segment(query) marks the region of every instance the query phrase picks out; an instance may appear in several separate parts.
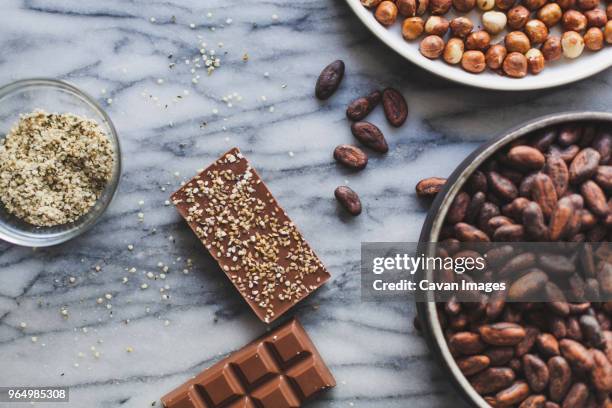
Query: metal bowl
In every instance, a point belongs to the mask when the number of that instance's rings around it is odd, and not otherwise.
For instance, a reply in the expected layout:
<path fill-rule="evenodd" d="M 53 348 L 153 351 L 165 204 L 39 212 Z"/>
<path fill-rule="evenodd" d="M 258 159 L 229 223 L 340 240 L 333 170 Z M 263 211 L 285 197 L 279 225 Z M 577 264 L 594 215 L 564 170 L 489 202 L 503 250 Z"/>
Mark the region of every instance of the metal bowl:
<path fill-rule="evenodd" d="M 569 122 L 605 122 L 612 125 L 612 113 L 596 112 L 565 112 L 542 117 L 508 131 L 479 147 L 463 161 L 451 175 L 444 187 L 438 194 L 433 202 L 421 232 L 420 243 L 438 242 L 438 238 L 448 210 L 455 197 L 472 173 L 476 170 L 495 153 L 512 141 L 547 127 Z M 490 408 L 489 404 L 475 391 L 460 370 L 449 350 L 440 322 L 435 302 L 417 302 L 417 311 L 425 337 L 432 352 L 444 369 L 449 375 L 454 385 L 462 396 L 470 405 L 485 408 Z"/>
<path fill-rule="evenodd" d="M 114 127 L 109 117 L 93 98 L 84 93 L 74 86 L 68 83 L 52 79 L 27 79 L 11 83 L 0 88 L 0 139 L 4 138 L 12 126 L 18 122 L 20 114 L 27 113 L 40 109 L 50 112 L 64 113 L 68 112 L 94 119 L 104 130 L 114 150 L 114 164 L 111 178 L 95 204 L 88 212 L 72 223 L 50 227 L 38 227 L 25 222 L 8 213 L 0 201 L 0 239 L 15 244 L 32 247 L 44 247 L 58 244 L 76 237 L 92 227 L 105 211 L 113 198 L 119 181 L 121 170 L 121 158 L 119 141 Z"/>

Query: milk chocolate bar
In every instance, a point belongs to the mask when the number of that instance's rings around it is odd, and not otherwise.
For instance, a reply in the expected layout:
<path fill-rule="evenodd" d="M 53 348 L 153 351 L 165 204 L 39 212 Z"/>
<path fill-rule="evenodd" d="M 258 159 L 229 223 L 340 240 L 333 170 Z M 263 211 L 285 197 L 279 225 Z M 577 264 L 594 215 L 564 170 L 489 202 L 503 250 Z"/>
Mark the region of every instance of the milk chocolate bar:
<path fill-rule="evenodd" d="M 297 320 L 290 321 L 227 357 L 161 398 L 163 405 L 167 408 L 292 408 L 302 407 L 303 402 L 321 390 L 335 386 L 335 380 L 302 326 Z"/>
<path fill-rule="evenodd" d="M 327 281 L 330 275 L 293 223 L 274 198 L 259 176 L 238 149 L 234 148 L 226 153 L 218 160 L 187 183 L 172 196 L 172 202 L 259 318 L 266 322 L 272 322 L 293 306 Z"/>

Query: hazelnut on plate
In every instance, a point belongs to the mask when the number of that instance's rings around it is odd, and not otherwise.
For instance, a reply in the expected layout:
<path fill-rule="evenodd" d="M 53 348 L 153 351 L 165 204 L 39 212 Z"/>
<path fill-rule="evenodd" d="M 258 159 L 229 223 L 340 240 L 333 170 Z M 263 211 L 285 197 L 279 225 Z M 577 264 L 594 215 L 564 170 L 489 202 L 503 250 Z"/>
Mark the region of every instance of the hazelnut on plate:
<path fill-rule="evenodd" d="M 430 0 L 429 3 L 429 9 L 431 14 L 436 15 L 443 15 L 447 13 L 450 9 L 452 5 L 452 0 Z"/>
<path fill-rule="evenodd" d="M 463 69 L 471 73 L 479 73 L 483 71 L 486 67 L 485 56 L 481 51 L 473 50 L 467 50 L 463 55 L 461 61 L 461 65 Z"/>
<path fill-rule="evenodd" d="M 545 65 L 545 59 L 541 51 L 536 48 L 532 48 L 524 55 L 527 59 L 528 67 L 530 72 L 535 75 L 539 73 L 544 69 Z"/>
<path fill-rule="evenodd" d="M 539 10 L 537 14 L 538 19 L 542 21 L 549 28 L 554 26 L 559 23 L 562 17 L 563 12 L 560 6 L 556 3 L 548 3 Z"/>
<path fill-rule="evenodd" d="M 470 11 L 475 8 L 476 4 L 476 0 L 452 0 L 452 4 L 455 9 L 460 12 L 465 13 L 469 12 Z"/>
<path fill-rule="evenodd" d="M 402 35 L 405 40 L 414 40 L 421 36 L 424 31 L 424 20 L 420 17 L 407 17 L 402 24 Z"/>
<path fill-rule="evenodd" d="M 516 52 L 510 52 L 506 57 L 503 64 L 503 71 L 509 76 L 515 78 L 521 78 L 527 75 L 528 64 L 527 59 L 522 53 Z"/>
<path fill-rule="evenodd" d="M 597 8 L 592 10 L 586 11 L 584 14 L 587 19 L 587 27 L 604 27 L 608 20 L 606 13 L 601 9 Z"/>
<path fill-rule="evenodd" d="M 524 27 L 530 17 L 531 12 L 523 6 L 519 5 L 509 10 L 507 14 L 508 24 L 509 27 L 514 30 L 518 30 Z"/>
<path fill-rule="evenodd" d="M 606 15 L 608 19 L 608 20 L 612 20 L 612 3 L 611 3 L 606 6 Z"/>
<path fill-rule="evenodd" d="M 495 44 L 488 49 L 485 56 L 486 64 L 489 68 L 493 70 L 497 70 L 501 68 L 504 60 L 507 54 L 507 50 L 503 45 L 499 44 Z"/>
<path fill-rule="evenodd" d="M 559 37 L 555 36 L 549 36 L 542 46 L 541 49 L 546 61 L 555 61 L 561 58 L 562 52 L 561 41 Z"/>
<path fill-rule="evenodd" d="M 503 11 L 508 10 L 513 7 L 516 1 L 514 0 L 495 0 L 495 4 L 498 9 L 503 10 Z"/>
<path fill-rule="evenodd" d="M 547 2 L 547 0 L 523 0 L 522 2 L 528 9 L 533 10 L 537 10 L 544 6 Z"/>
<path fill-rule="evenodd" d="M 374 8 L 378 6 L 382 0 L 361 0 L 361 4 L 365 7 L 368 8 Z"/>
<path fill-rule="evenodd" d="M 582 53 L 585 46 L 583 38 L 580 34 L 574 31 L 568 31 L 563 34 L 561 40 L 561 44 L 564 56 L 568 58 L 573 59 L 579 57 Z"/>
<path fill-rule="evenodd" d="M 598 51 L 602 49 L 604 45 L 604 35 L 601 29 L 596 27 L 592 27 L 585 33 L 584 38 L 584 43 L 586 48 L 592 51 Z"/>
<path fill-rule="evenodd" d="M 466 48 L 469 50 L 485 50 L 490 44 L 491 36 L 485 31 L 477 31 L 469 34 L 466 39 Z"/>
<path fill-rule="evenodd" d="M 457 17 L 450 21 L 450 29 L 453 35 L 460 38 L 464 38 L 472 31 L 474 26 L 470 19 L 466 17 Z"/>
<path fill-rule="evenodd" d="M 492 10 L 495 6 L 495 0 L 477 0 L 476 3 L 478 7 L 480 10 L 485 11 Z"/>
<path fill-rule="evenodd" d="M 443 55 L 443 59 L 448 63 L 453 65 L 457 64 L 461 61 L 464 51 L 464 43 L 461 39 L 455 38 L 451 38 L 447 43 L 444 49 Z"/>
<path fill-rule="evenodd" d="M 385 0 L 380 3 L 376 9 L 375 13 L 375 17 L 377 21 L 381 24 L 385 26 L 390 26 L 394 24 L 397 18 L 398 10 L 397 6 L 391 1 Z"/>
<path fill-rule="evenodd" d="M 577 0 L 557 0 L 557 4 L 564 10 L 567 10 L 575 7 L 576 1 Z"/>
<path fill-rule="evenodd" d="M 507 17 L 505 13 L 497 11 L 488 11 L 482 14 L 482 20 L 485 30 L 491 34 L 497 34 L 501 32 L 505 29 L 507 22 Z"/>
<path fill-rule="evenodd" d="M 564 31 L 575 31 L 579 32 L 585 30 L 587 26 L 587 19 L 585 15 L 580 12 L 576 10 L 568 10 L 563 14 L 562 19 L 562 23 Z"/>
<path fill-rule="evenodd" d="M 510 53 L 514 52 L 518 52 L 522 54 L 526 53 L 531 47 L 530 41 L 526 34 L 522 32 L 518 31 L 514 31 L 507 34 L 504 41 L 506 48 Z"/>
<path fill-rule="evenodd" d="M 442 37 L 445 35 L 449 28 L 449 22 L 444 17 L 438 16 L 430 16 L 425 23 L 424 29 L 427 34 L 433 34 Z"/>
<path fill-rule="evenodd" d="M 546 25 L 541 21 L 537 19 L 534 19 L 527 22 L 525 26 L 525 32 L 532 44 L 540 44 L 544 42 L 548 36 L 548 29 Z"/>
<path fill-rule="evenodd" d="M 579 9 L 584 11 L 589 10 L 595 9 L 595 8 L 599 7 L 600 1 L 598 0 L 577 0 L 576 4 Z"/>
<path fill-rule="evenodd" d="M 415 0 L 396 0 L 396 5 L 400 14 L 407 17 L 412 17 L 416 15 L 417 5 L 417 1 Z"/>
<path fill-rule="evenodd" d="M 612 20 L 606 23 L 604 30 L 604 35 L 606 43 L 611 44 L 612 44 Z"/>
<path fill-rule="evenodd" d="M 444 41 L 440 36 L 434 35 L 429 35 L 422 40 L 420 44 L 420 50 L 421 54 L 430 59 L 435 59 L 439 58 L 443 51 L 445 46 Z"/>

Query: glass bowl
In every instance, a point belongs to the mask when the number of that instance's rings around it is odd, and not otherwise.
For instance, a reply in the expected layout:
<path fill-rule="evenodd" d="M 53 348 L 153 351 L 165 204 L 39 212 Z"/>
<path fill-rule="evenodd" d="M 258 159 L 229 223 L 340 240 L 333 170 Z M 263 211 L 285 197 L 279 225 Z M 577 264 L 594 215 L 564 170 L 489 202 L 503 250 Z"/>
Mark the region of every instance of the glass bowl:
<path fill-rule="evenodd" d="M 114 164 L 111 178 L 94 206 L 84 215 L 74 222 L 51 227 L 40 227 L 27 223 L 8 213 L 0 200 L 0 239 L 14 244 L 31 247 L 43 247 L 55 245 L 76 237 L 92 227 L 106 210 L 114 195 L 119 181 L 121 170 L 121 160 L 120 147 L 116 131 L 109 117 L 97 103 L 89 96 L 70 84 L 62 81 L 51 79 L 27 79 L 11 83 L 0 88 L 0 140 L 4 138 L 10 129 L 18 122 L 20 114 L 30 113 L 38 108 L 50 113 L 72 113 L 95 120 L 104 130 L 114 149 Z"/>

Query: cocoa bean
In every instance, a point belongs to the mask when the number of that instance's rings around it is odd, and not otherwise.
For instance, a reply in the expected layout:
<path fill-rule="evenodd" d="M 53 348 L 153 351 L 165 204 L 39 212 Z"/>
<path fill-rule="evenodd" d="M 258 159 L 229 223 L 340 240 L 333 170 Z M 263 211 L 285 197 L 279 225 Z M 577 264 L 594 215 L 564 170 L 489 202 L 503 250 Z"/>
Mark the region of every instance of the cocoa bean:
<path fill-rule="evenodd" d="M 562 402 L 571 385 L 572 379 L 572 371 L 567 361 L 562 356 L 555 356 L 548 360 L 547 366 L 549 371 L 549 396 L 552 401 L 557 402 Z"/>
<path fill-rule="evenodd" d="M 607 216 L 609 210 L 605 194 L 599 185 L 592 180 L 588 180 L 581 185 L 581 192 L 584 199 L 588 208 L 594 214 L 599 217 L 603 217 Z"/>
<path fill-rule="evenodd" d="M 363 122 L 356 122 L 351 125 L 352 134 L 362 143 L 373 150 L 381 153 L 385 153 L 389 151 L 388 145 L 383 134 L 378 127 L 369 122 L 361 121 Z"/>
<path fill-rule="evenodd" d="M 418 182 L 415 189 L 418 196 L 423 197 L 432 197 L 436 195 L 442 188 L 446 182 L 446 178 L 436 177 L 429 177 Z"/>
<path fill-rule="evenodd" d="M 490 394 L 498 391 L 510 386 L 516 377 L 514 372 L 511 368 L 501 367 L 490 367 L 471 378 L 470 382 L 474 389 L 481 395 Z"/>
<path fill-rule="evenodd" d="M 519 325 L 514 323 L 500 322 L 499 323 L 489 324 L 481 326 L 478 329 L 481 338 L 485 343 L 498 346 L 513 346 L 520 342 L 525 336 L 525 329 Z"/>
<path fill-rule="evenodd" d="M 461 222 L 465 220 L 467 212 L 470 202 L 470 195 L 464 192 L 459 192 L 455 198 L 448 211 L 446 220 L 451 224 L 455 224 Z"/>
<path fill-rule="evenodd" d="M 530 390 L 528 384 L 523 381 L 517 381 L 509 387 L 503 390 L 499 391 L 496 395 L 496 400 L 500 407 L 510 407 L 521 402 L 529 396 Z"/>
<path fill-rule="evenodd" d="M 490 363 L 489 357 L 485 355 L 474 355 L 457 360 L 458 366 L 465 376 L 470 376 L 482 371 L 488 367 Z"/>
<path fill-rule="evenodd" d="M 576 341 L 568 339 L 562 339 L 559 343 L 561 352 L 563 356 L 570 364 L 572 368 L 580 372 L 588 372 L 593 366 L 593 357 L 583 345 Z"/>
<path fill-rule="evenodd" d="M 571 162 L 569 169 L 570 182 L 575 184 L 580 183 L 592 177 L 596 172 L 601 156 L 594 148 L 585 148 L 578 153 Z"/>
<path fill-rule="evenodd" d="M 383 91 L 382 97 L 382 101 L 385 115 L 388 121 L 392 126 L 397 127 L 401 126 L 406 121 L 408 114 L 408 106 L 403 96 L 396 90 L 392 88 L 388 88 Z"/>
<path fill-rule="evenodd" d="M 538 203 L 545 217 L 549 217 L 557 204 L 557 195 L 555 187 L 551 179 L 547 174 L 539 173 L 534 179 L 531 192 L 532 198 L 536 203 Z"/>
<path fill-rule="evenodd" d="M 360 170 L 366 167 L 368 162 L 368 158 L 367 154 L 357 147 L 349 145 L 344 144 L 336 147 L 334 151 L 334 156 L 335 160 L 349 168 L 356 170 Z"/>
<path fill-rule="evenodd" d="M 363 119 L 377 106 L 380 101 L 382 97 L 382 93 L 377 90 L 371 93 L 367 96 L 358 98 L 351 102 L 347 108 L 346 115 L 349 120 L 355 121 L 359 121 Z"/>
<path fill-rule="evenodd" d="M 344 76 L 345 66 L 344 62 L 340 60 L 336 60 L 325 67 L 319 76 L 315 86 L 315 94 L 318 99 L 323 100 L 327 99 L 333 95 L 339 86 Z"/>
<path fill-rule="evenodd" d="M 347 186 L 340 186 L 335 189 L 334 194 L 339 203 L 348 211 L 351 215 L 356 216 L 360 214 L 362 210 L 361 202 L 357 193 Z"/>
<path fill-rule="evenodd" d="M 569 170 L 564 160 L 558 155 L 550 155 L 547 157 L 545 171 L 548 174 L 552 181 L 556 191 L 558 197 L 561 197 L 567 191 L 569 183 Z"/>
<path fill-rule="evenodd" d="M 549 371 L 545 362 L 535 355 L 533 354 L 527 354 L 522 357 L 523 369 L 526 379 L 532 391 L 537 392 L 543 391 L 547 387 L 549 379 Z"/>
<path fill-rule="evenodd" d="M 545 157 L 538 149 L 531 147 L 523 145 L 519 145 L 514 147 L 510 149 L 507 156 L 510 162 L 515 165 L 522 169 L 530 169 L 539 170 L 544 166 L 545 162 Z"/>
<path fill-rule="evenodd" d="M 589 392 L 587 386 L 583 383 L 575 383 L 570 389 L 562 403 L 562 408 L 586 408 L 589 396 Z"/>

